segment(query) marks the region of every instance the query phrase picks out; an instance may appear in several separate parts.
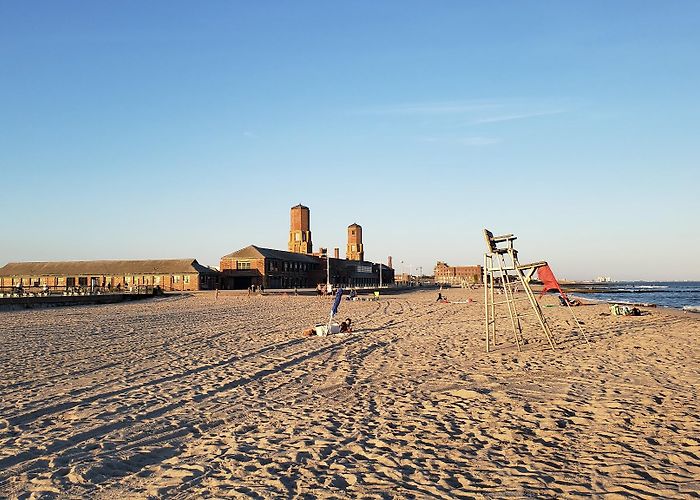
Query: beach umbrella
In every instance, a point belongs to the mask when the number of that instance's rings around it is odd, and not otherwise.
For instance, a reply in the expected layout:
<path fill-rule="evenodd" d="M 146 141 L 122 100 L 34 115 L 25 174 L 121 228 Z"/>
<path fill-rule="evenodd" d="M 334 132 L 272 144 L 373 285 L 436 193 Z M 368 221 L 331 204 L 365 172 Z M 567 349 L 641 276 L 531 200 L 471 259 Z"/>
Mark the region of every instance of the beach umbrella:
<path fill-rule="evenodd" d="M 331 331 L 331 326 L 333 317 L 337 314 L 338 310 L 342 297 L 343 289 L 339 288 L 336 294 L 335 299 L 330 312 L 329 317 L 327 328 L 327 331 L 330 335 Z"/>
<path fill-rule="evenodd" d="M 332 318 L 337 314 L 338 310 L 341 300 L 343 292 L 343 288 L 339 288 L 336 294 L 334 302 L 331 310 L 330 317 Z"/>

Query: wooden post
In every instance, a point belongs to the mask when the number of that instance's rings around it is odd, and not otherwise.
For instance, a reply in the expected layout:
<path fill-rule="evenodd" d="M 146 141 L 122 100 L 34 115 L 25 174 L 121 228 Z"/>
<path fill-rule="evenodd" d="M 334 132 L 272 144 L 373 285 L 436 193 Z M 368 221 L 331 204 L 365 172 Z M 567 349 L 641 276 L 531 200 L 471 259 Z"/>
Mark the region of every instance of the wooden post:
<path fill-rule="evenodd" d="M 488 263 L 488 255 L 484 253 L 484 267 L 483 271 L 484 279 L 484 301 L 485 319 L 486 341 L 486 353 L 490 352 L 490 317 L 489 313 L 488 292 L 488 282 L 489 278 Z"/>

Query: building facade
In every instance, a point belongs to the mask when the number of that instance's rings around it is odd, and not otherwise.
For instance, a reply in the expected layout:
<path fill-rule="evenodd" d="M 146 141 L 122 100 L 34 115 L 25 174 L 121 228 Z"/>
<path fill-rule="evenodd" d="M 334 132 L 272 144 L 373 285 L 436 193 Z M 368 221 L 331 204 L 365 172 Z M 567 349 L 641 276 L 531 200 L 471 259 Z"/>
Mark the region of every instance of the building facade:
<path fill-rule="evenodd" d="M 440 284 L 458 285 L 461 286 L 482 283 L 482 266 L 478 265 L 472 266 L 449 266 L 447 263 L 438 261 L 434 269 L 435 283 Z"/>
<path fill-rule="evenodd" d="M 189 291 L 215 289 L 219 283 L 219 271 L 199 264 L 195 259 L 165 259 L 163 260 L 113 260 L 9 263 L 0 269 L 0 289 L 7 291 L 20 287 L 27 291 L 49 290 L 54 291 L 82 289 L 127 290 L 142 286 L 157 286 L 166 291 Z"/>
<path fill-rule="evenodd" d="M 296 252 L 289 252 L 251 245 L 221 257 L 220 266 L 222 277 L 222 286 L 226 289 L 245 289 L 253 285 L 266 288 L 302 288 L 313 287 L 320 282 L 325 282 L 325 267 L 321 258 Z"/>

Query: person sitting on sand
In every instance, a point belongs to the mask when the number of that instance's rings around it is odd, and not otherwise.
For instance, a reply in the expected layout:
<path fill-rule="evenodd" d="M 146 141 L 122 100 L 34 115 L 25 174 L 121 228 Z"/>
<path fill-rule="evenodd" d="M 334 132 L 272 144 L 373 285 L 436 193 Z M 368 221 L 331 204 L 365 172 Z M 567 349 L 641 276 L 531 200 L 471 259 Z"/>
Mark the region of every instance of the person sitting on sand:
<path fill-rule="evenodd" d="M 348 333 L 352 332 L 352 328 L 351 325 L 352 321 L 349 317 L 343 322 L 341 323 L 340 328 L 340 333 Z"/>
<path fill-rule="evenodd" d="M 578 306 L 582 304 L 576 299 L 569 299 L 569 298 L 562 295 L 559 295 L 559 299 L 561 307 L 562 306 Z"/>

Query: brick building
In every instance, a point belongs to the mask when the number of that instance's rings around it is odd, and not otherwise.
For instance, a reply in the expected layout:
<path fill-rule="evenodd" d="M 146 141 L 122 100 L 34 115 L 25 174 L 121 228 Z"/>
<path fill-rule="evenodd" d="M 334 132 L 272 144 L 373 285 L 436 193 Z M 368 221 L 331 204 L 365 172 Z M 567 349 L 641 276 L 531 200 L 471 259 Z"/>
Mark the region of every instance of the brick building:
<path fill-rule="evenodd" d="M 288 245 L 289 252 L 308 254 L 313 254 L 313 248 L 310 227 L 310 209 L 300 204 L 291 208 L 290 219 L 290 231 Z"/>
<path fill-rule="evenodd" d="M 325 282 L 325 266 L 322 259 L 303 253 L 290 252 L 251 245 L 242 249 L 223 256 L 220 261 L 223 288 L 230 289 L 245 289 L 253 285 L 274 288 L 314 287 L 318 282 Z"/>
<path fill-rule="evenodd" d="M 348 226 L 348 239 L 346 255 L 346 260 L 364 261 L 364 249 L 362 241 L 362 227 L 355 223 Z"/>
<path fill-rule="evenodd" d="M 472 266 L 450 266 L 444 262 L 438 261 L 434 269 L 435 283 L 438 284 L 461 285 L 482 283 L 482 266 L 478 265 Z"/>
<path fill-rule="evenodd" d="M 54 262 L 31 262 L 9 263 L 0 269 L 0 288 L 5 291 L 19 286 L 28 291 L 42 289 L 46 287 L 51 290 L 86 289 L 128 289 L 144 285 L 149 286 L 158 286 L 165 291 L 185 291 L 215 289 L 218 285 L 220 272 L 200 264 L 193 258 L 187 259 L 137 260 L 58 261 Z"/>
<path fill-rule="evenodd" d="M 331 284 L 339 286 L 375 286 L 381 283 L 387 285 L 394 282 L 394 270 L 389 266 L 365 261 L 361 226 L 353 224 L 348 227 L 347 259 L 339 259 L 339 248 L 334 248 L 332 258 L 328 253 L 328 249 L 321 247 L 317 253 L 313 253 L 310 224 L 310 209 L 300 204 L 290 209 L 290 228 L 288 246 L 289 251 L 276 250 L 252 245 L 226 255 L 220 259 L 220 267 L 222 275 L 222 287 L 228 289 L 245 289 L 253 285 L 274 289 L 309 288 L 330 279 Z M 327 276 L 327 264 L 331 265 Z"/>
<path fill-rule="evenodd" d="M 379 284 L 379 272 L 382 272 L 381 282 L 387 285 L 393 283 L 394 271 L 385 265 L 364 261 L 355 261 L 290 252 L 251 245 L 221 257 L 220 265 L 223 289 L 246 289 L 252 285 L 261 286 L 271 289 L 311 288 L 320 283 L 325 283 L 327 278 L 326 262 L 330 262 L 330 282 L 335 286 L 375 286 Z"/>

